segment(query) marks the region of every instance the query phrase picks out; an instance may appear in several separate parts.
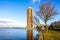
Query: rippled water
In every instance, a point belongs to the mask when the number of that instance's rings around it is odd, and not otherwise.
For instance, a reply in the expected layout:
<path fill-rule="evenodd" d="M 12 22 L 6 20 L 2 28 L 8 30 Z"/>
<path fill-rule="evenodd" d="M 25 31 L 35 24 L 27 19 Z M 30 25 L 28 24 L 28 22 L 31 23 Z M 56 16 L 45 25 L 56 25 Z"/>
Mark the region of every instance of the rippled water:
<path fill-rule="evenodd" d="M 0 28 L 0 40 L 26 40 L 27 38 L 27 31 L 22 29 L 18 29 L 6 28 Z M 36 36 L 37 32 L 35 30 L 34 33 L 34 38 Z"/>

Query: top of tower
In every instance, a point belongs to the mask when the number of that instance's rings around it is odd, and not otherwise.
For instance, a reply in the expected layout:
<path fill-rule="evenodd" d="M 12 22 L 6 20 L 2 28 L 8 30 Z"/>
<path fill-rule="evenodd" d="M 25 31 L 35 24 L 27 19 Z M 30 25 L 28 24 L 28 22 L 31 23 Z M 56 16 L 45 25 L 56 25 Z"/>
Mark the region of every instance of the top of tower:
<path fill-rule="evenodd" d="M 28 7 L 28 9 L 34 9 L 32 7 Z"/>

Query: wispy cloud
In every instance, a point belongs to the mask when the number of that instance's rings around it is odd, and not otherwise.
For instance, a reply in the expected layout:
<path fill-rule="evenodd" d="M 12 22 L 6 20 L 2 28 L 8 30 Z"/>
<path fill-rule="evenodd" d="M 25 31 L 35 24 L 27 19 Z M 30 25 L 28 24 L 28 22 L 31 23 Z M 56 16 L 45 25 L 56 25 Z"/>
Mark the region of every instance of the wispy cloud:
<path fill-rule="evenodd" d="M 15 21 L 13 20 L 1 18 L 0 19 L 0 23 L 13 23 Z"/>
<path fill-rule="evenodd" d="M 32 0 L 32 3 L 39 2 L 42 0 Z"/>
<path fill-rule="evenodd" d="M 0 27 L 1 25 L 3 26 L 7 25 L 5 26 L 11 25 L 15 25 L 17 24 L 13 21 L 15 20 L 5 19 L 0 18 Z"/>
<path fill-rule="evenodd" d="M 38 0 L 34 0 L 32 1 L 33 3 L 37 1 Z"/>
<path fill-rule="evenodd" d="M 8 19 L 0 18 L 0 27 L 26 27 L 26 22 L 20 22 L 20 23 L 14 20 Z"/>

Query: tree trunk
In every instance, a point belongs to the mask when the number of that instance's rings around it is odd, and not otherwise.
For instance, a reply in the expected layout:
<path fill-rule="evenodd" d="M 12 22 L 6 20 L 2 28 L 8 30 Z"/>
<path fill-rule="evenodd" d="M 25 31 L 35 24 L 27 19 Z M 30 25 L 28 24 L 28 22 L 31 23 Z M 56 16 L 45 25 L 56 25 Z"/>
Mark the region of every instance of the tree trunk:
<path fill-rule="evenodd" d="M 44 40 L 44 31 L 41 31 L 40 35 L 39 33 L 39 39 L 37 40 Z"/>
<path fill-rule="evenodd" d="M 46 23 L 45 21 L 46 31 L 48 31 L 47 21 Z"/>

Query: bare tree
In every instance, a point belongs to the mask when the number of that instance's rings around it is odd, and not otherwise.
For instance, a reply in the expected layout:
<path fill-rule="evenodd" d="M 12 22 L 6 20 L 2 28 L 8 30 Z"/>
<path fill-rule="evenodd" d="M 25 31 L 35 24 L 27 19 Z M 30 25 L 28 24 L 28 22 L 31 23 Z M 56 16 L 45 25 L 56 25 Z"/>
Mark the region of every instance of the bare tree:
<path fill-rule="evenodd" d="M 55 7 L 55 5 L 50 2 L 47 2 L 40 4 L 39 9 L 40 10 L 36 12 L 37 16 L 41 19 L 42 19 L 45 24 L 47 32 L 48 30 L 47 23 L 50 19 L 54 19 L 53 18 L 57 13 Z"/>
<path fill-rule="evenodd" d="M 39 20 L 36 16 L 34 16 L 34 20 L 33 21 L 35 25 L 40 25 L 40 21 Z"/>

